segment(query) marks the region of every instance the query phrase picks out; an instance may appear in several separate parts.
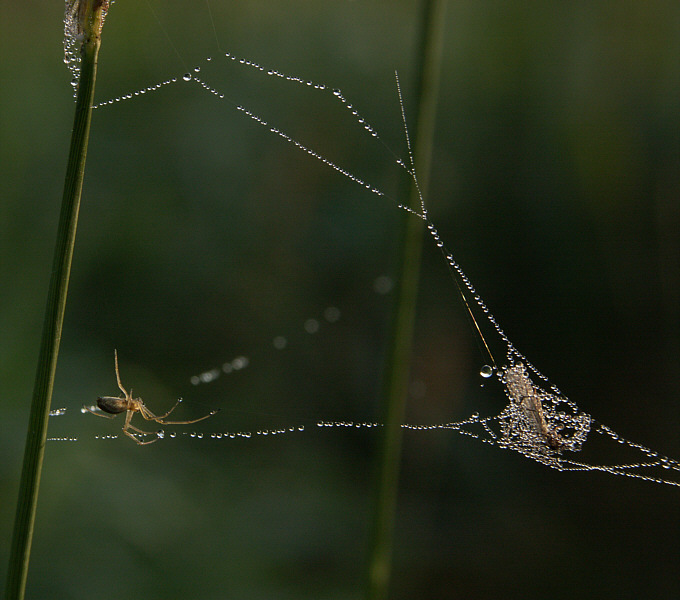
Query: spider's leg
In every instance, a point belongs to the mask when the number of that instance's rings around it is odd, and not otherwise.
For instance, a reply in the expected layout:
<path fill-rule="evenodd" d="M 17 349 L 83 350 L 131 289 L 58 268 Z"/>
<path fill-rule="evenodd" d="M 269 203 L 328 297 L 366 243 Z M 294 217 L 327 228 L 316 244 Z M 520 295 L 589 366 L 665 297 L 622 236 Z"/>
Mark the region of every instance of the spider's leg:
<path fill-rule="evenodd" d="M 129 431 L 130 427 L 131 428 L 136 430 L 136 428 L 131 425 L 131 419 L 134 412 L 129 410 L 126 413 L 126 417 L 124 425 L 122 429 L 123 433 L 135 441 L 138 445 L 143 445 L 145 444 Z"/>
<path fill-rule="evenodd" d="M 166 421 L 165 419 L 178 405 L 181 401 L 180 398 L 169 411 L 162 415 L 158 416 L 153 413 L 143 404 L 140 405 L 139 411 L 146 420 L 151 420 L 163 424 L 191 424 L 205 419 L 213 415 L 219 411 L 213 411 L 207 415 L 194 420 L 178 421 Z"/>
<path fill-rule="evenodd" d="M 130 424 L 128 428 L 129 429 L 141 434 L 150 435 L 157 435 L 157 432 L 151 432 L 143 430 L 135 426 Z"/>
<path fill-rule="evenodd" d="M 149 435 L 154 435 L 156 432 L 149 432 L 141 429 L 131 424 L 131 420 L 133 416 L 135 411 L 129 410 L 126 417 L 126 422 L 124 427 L 124 431 L 131 429 L 139 433 Z M 139 412 L 143 414 L 140 408 Z"/>
<path fill-rule="evenodd" d="M 156 421 L 158 417 L 143 404 L 140 400 L 138 409 L 141 415 L 144 419 L 152 421 Z"/>
<path fill-rule="evenodd" d="M 177 401 L 171 408 L 171 409 L 164 414 L 163 415 L 155 416 L 154 414 L 153 420 L 162 419 L 164 419 L 174 411 L 177 406 L 181 403 L 182 399 L 181 398 L 177 400 Z"/>
<path fill-rule="evenodd" d="M 131 425 L 131 420 L 133 412 L 129 410 L 126 413 L 126 415 L 125 422 L 123 428 L 122 428 L 125 433 L 128 429 Z"/>
<path fill-rule="evenodd" d="M 119 371 L 117 354 L 117 350 L 115 348 L 114 351 L 114 355 L 115 369 L 118 386 L 121 391 L 122 391 L 126 398 L 129 398 L 128 393 L 123 386 L 120 378 Z M 130 393 L 130 398 L 131 396 L 131 391 Z"/>
<path fill-rule="evenodd" d="M 135 410 L 131 410 L 127 412 L 125 424 L 123 428 L 123 432 L 129 437 L 133 439 L 140 445 L 146 445 L 154 442 L 159 439 L 156 432 L 150 432 L 142 430 L 131 424 L 131 419 L 134 414 Z M 146 435 L 156 435 L 156 437 L 148 441 L 143 442 L 137 438 L 134 434 L 129 431 L 130 429 L 138 433 Z"/>
<path fill-rule="evenodd" d="M 192 420 L 180 421 L 166 421 L 159 417 L 156 417 L 154 420 L 159 423 L 164 424 L 190 424 L 198 422 L 208 418 L 212 416 L 219 411 L 212 411 L 212 412 L 204 416 L 197 419 Z"/>
<path fill-rule="evenodd" d="M 135 435 L 130 432 L 126 430 L 124 430 L 125 435 L 126 435 L 132 439 L 139 445 L 147 445 L 156 442 L 159 438 L 157 437 L 147 441 L 142 441 L 135 436 Z"/>
<path fill-rule="evenodd" d="M 87 411 L 96 416 L 101 417 L 107 418 L 111 419 L 118 415 L 112 414 L 107 414 L 103 412 L 100 412 L 92 410 L 92 409 L 85 405 L 81 408 Z"/>

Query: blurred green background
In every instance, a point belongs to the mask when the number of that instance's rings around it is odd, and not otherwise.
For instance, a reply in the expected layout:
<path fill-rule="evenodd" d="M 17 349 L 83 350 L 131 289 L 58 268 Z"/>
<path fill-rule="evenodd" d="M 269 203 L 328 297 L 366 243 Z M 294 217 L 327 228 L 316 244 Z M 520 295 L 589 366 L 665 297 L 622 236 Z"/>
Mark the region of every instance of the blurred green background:
<path fill-rule="evenodd" d="M 391 297 L 374 291 L 376 278 L 393 275 L 399 210 L 307 157 L 233 109 L 239 103 L 396 198 L 403 178 L 389 151 L 364 134 L 333 98 L 220 60 L 219 48 L 281 71 L 340 88 L 398 155 L 406 154 L 392 72 L 400 70 L 408 113 L 419 2 L 402 0 L 209 2 L 117 0 L 105 24 L 96 96 L 102 101 L 174 77 L 201 63 L 203 76 L 229 97 L 223 102 L 187 83 L 94 112 L 82 207 L 53 405 L 70 409 L 50 422 L 50 436 L 78 436 L 78 443 L 50 442 L 46 448 L 27 598 L 359 598 L 362 590 L 371 492 L 371 466 L 379 436 L 372 430 L 317 429 L 317 420 L 374 420 Z M 440 232 L 516 346 L 585 410 L 623 435 L 672 457 L 680 457 L 680 5 L 676 2 L 449 2 L 430 209 Z M 679 489 L 596 473 L 557 473 L 523 458 L 445 431 L 406 434 L 396 534 L 392 598 L 671 598 L 680 595 L 678 539 L 680 532 Z M 61 2 L 3 2 L 0 23 L 2 198 L 0 205 L 0 449 L 0 576 L 4 578 L 74 104 L 62 53 Z M 478 371 L 483 362 L 445 263 L 427 239 L 413 361 L 409 422 L 434 423 L 463 419 L 474 411 L 495 415 L 505 405 L 501 388 L 491 382 L 481 389 Z M 112 349 L 119 349 L 122 381 L 159 413 L 181 396 L 187 400 L 177 415 L 187 419 L 221 407 L 220 415 L 185 429 L 205 432 L 204 439 L 176 438 L 140 448 L 127 439 L 97 440 L 96 435 L 117 434 L 122 423 L 79 414 L 79 406 L 116 391 Z M 256 430 L 305 424 L 305 432 L 222 441 L 208 439 L 211 432 Z M 191 377 L 243 355 L 249 367 L 205 385 L 191 386 Z M 603 448 L 602 461 L 622 461 L 618 446 Z M 336 324 L 323 318 L 328 306 L 341 310 Z M 305 332 L 307 319 L 318 319 L 318 333 Z M 288 339 L 284 350 L 273 348 L 276 335 Z"/>

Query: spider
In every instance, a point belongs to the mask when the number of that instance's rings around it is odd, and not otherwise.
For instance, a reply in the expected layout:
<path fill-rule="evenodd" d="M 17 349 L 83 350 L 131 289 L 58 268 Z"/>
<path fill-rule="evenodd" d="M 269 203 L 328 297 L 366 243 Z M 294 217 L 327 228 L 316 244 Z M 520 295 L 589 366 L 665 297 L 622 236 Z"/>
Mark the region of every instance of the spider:
<path fill-rule="evenodd" d="M 105 396 L 97 398 L 97 406 L 106 414 L 102 414 L 86 406 L 82 408 L 97 416 L 108 418 L 114 418 L 118 413 L 127 412 L 122 432 L 140 445 L 150 444 L 158 440 L 160 435 L 148 441 L 142 441 L 134 434 L 128 430 L 132 430 L 140 434 L 154 435 L 153 433 L 142 430 L 131 424 L 132 416 L 138 411 L 144 419 L 162 424 L 189 424 L 204 420 L 215 414 L 217 410 L 211 412 L 207 415 L 194 420 L 180 421 L 169 421 L 165 420 L 181 402 L 181 397 L 173 407 L 163 415 L 157 416 L 146 407 L 141 398 L 132 398 L 132 388 L 129 393 L 122 385 L 118 366 L 117 350 L 114 350 L 115 369 L 118 386 L 124 396 L 120 397 Z"/>

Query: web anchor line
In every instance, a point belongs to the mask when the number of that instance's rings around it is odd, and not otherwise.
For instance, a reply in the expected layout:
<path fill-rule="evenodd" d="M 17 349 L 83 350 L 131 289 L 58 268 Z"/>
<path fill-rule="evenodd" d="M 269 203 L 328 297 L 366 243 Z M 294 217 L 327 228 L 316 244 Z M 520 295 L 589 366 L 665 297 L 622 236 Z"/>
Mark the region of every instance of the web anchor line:
<path fill-rule="evenodd" d="M 534 445 L 512 438 L 508 431 L 508 422 L 512 422 L 518 415 L 507 415 L 507 407 L 499 415 L 483 417 L 476 413 L 462 421 L 437 424 L 402 424 L 401 428 L 414 435 L 437 430 L 448 430 L 493 446 L 517 451 L 521 454 L 557 471 L 602 472 L 614 475 L 628 477 L 650 482 L 680 487 L 680 481 L 670 479 L 666 476 L 646 474 L 653 470 L 664 472 L 680 472 L 680 463 L 622 438 L 609 428 L 591 419 L 592 432 L 609 437 L 645 454 L 646 461 L 608 465 L 592 464 L 564 457 L 561 453 L 540 442 L 535 429 L 531 430 L 535 441 Z M 139 436 L 144 439 L 157 438 L 165 443 L 185 439 L 210 442 L 260 439 L 313 431 L 307 424 L 286 427 L 249 431 L 221 431 L 205 432 L 169 431 L 161 430 Z M 322 421 L 315 423 L 318 429 L 370 430 L 382 428 L 383 424 L 374 422 Z M 93 436 L 97 441 L 114 441 L 123 436 L 115 434 Z M 72 437 L 49 437 L 48 442 L 75 442 L 80 438 Z M 532 415 L 522 414 L 527 419 L 533 419 Z"/>
<path fill-rule="evenodd" d="M 680 463 L 622 437 L 584 412 L 568 398 L 515 347 L 450 251 L 446 247 L 429 215 L 418 181 L 398 75 L 395 74 L 405 140 L 408 151 L 408 163 L 401 159 L 385 144 L 376 131 L 345 97 L 342 91 L 273 69 L 267 69 L 252 61 L 227 53 L 222 56 L 230 61 L 283 80 L 319 91 L 329 93 L 350 112 L 358 125 L 373 138 L 379 141 L 395 158 L 398 165 L 407 172 L 418 195 L 420 205 L 417 210 L 390 198 L 378 188 L 360 178 L 294 138 L 246 108 L 234 103 L 236 110 L 296 148 L 375 195 L 391 200 L 396 207 L 423 221 L 430 236 L 447 264 L 472 324 L 475 335 L 479 340 L 506 395 L 508 403 L 498 415 L 481 418 L 476 414 L 462 421 L 436 425 L 401 425 L 406 429 L 417 431 L 448 429 L 498 447 L 515 451 L 544 465 L 560 471 L 597 471 L 680 487 L 680 482 L 660 476 L 649 475 L 650 470 L 658 468 L 668 471 L 680 472 Z M 644 461 L 621 464 L 603 465 L 574 460 L 567 456 L 581 451 L 591 434 L 601 435 L 645 456 Z M 158 90 L 180 81 L 191 82 L 220 100 L 232 102 L 203 78 L 199 78 L 200 66 L 189 73 L 96 105 L 101 107 Z M 474 312 L 483 316 L 505 347 L 505 364 L 498 365 L 483 333 Z M 367 429 L 382 426 L 375 423 L 320 422 L 321 427 L 350 427 Z M 205 439 L 236 439 L 246 435 L 224 433 L 204 434 Z M 267 430 L 266 435 L 281 433 Z M 181 436 L 170 434 L 165 439 Z"/>

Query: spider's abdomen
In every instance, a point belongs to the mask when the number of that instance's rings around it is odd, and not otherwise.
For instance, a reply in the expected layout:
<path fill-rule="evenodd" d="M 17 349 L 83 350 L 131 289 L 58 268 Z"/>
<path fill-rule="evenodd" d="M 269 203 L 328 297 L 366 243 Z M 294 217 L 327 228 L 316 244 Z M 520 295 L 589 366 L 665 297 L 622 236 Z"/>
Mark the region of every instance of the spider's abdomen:
<path fill-rule="evenodd" d="M 124 412 L 128 409 L 127 401 L 125 398 L 115 397 L 99 397 L 97 400 L 98 407 L 103 411 L 110 414 L 118 414 Z"/>

